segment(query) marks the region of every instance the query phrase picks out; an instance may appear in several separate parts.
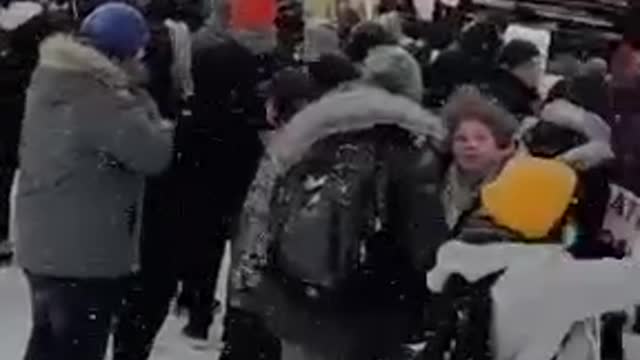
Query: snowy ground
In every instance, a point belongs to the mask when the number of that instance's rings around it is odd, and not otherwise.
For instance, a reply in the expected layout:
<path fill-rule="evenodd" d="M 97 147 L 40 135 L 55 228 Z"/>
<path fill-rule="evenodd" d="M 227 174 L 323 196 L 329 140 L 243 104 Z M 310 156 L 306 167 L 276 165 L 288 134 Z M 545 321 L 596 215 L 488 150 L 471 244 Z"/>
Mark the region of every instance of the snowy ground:
<path fill-rule="evenodd" d="M 29 303 L 26 283 L 21 272 L 15 268 L 0 268 L 0 360 L 18 360 L 22 358 L 27 340 L 30 327 L 29 313 Z M 216 323 L 211 332 L 211 340 L 204 350 L 197 350 L 189 344 L 187 340 L 179 334 L 186 320 L 171 315 L 167 321 L 156 343 L 151 360 L 216 360 L 222 343 L 219 341 L 222 330 L 221 322 L 222 313 L 216 317 Z M 225 276 L 228 262 L 228 256 L 225 260 L 221 277 Z M 218 296 L 222 299 L 225 295 L 222 287 L 218 292 Z M 220 284 L 226 284 L 222 280 Z"/>
<path fill-rule="evenodd" d="M 30 325 L 29 316 L 29 305 L 26 284 L 20 271 L 15 268 L 0 268 L 0 360 L 18 360 L 22 357 L 27 339 Z M 179 333 L 184 324 L 184 320 L 171 315 L 158 338 L 151 360 L 213 360 L 217 359 L 221 344 L 219 340 L 222 330 L 221 323 L 222 315 L 218 315 L 212 333 L 212 339 L 206 350 L 195 350 Z M 626 336 L 627 360 L 640 360 L 640 337 L 632 337 Z M 225 260 L 224 271 L 220 274 L 221 278 L 226 277 L 228 261 L 228 256 Z M 221 300 L 225 297 L 224 289 L 220 288 L 217 294 Z M 219 284 L 225 284 L 221 280 Z"/>

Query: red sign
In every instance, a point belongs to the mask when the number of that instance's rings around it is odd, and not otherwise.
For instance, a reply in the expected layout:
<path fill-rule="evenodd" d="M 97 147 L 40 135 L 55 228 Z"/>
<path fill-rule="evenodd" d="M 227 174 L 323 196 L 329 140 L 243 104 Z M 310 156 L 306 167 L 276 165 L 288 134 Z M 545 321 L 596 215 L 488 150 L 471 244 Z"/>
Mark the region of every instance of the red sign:
<path fill-rule="evenodd" d="M 272 27 L 276 14 L 276 0 L 231 0 L 231 25 L 233 29 L 262 29 Z"/>

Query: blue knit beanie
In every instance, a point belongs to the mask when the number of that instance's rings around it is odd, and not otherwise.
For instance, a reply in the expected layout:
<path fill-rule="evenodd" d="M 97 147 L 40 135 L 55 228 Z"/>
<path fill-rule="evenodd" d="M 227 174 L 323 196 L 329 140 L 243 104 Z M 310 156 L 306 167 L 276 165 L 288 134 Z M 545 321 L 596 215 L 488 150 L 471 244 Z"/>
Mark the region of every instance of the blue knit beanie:
<path fill-rule="evenodd" d="M 112 2 L 100 6 L 87 16 L 83 22 L 79 33 L 86 38 L 94 47 L 109 57 L 115 57 L 119 59 L 125 59 L 133 57 L 142 49 L 146 46 L 149 40 L 150 34 L 148 26 L 143 16 L 139 11 L 132 7 L 123 3 L 117 2 Z"/>

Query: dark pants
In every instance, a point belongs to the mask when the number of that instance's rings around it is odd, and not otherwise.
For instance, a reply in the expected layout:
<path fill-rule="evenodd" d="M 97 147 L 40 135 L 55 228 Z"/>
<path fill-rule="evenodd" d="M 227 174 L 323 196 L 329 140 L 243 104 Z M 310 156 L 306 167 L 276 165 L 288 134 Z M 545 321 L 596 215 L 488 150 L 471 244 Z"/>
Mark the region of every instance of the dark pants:
<path fill-rule="evenodd" d="M 164 323 L 169 312 L 171 301 L 176 288 L 177 281 L 169 276 L 165 279 L 143 275 L 139 275 L 132 279 L 127 289 L 121 310 L 119 314 L 114 333 L 114 360 L 145 360 L 149 358 L 156 338 Z"/>
<path fill-rule="evenodd" d="M 183 266 L 182 277 L 182 288 L 178 301 L 178 305 L 187 309 L 189 316 L 189 326 L 198 332 L 203 333 L 211 326 L 214 320 L 213 311 L 216 306 L 215 294 L 218 283 L 218 277 L 227 241 L 230 235 L 230 218 L 224 218 L 220 223 L 209 229 L 209 234 L 203 230 L 201 235 L 196 235 L 193 239 L 193 247 L 188 250 L 192 254 L 184 257 L 189 261 Z"/>
<path fill-rule="evenodd" d="M 602 319 L 601 340 L 601 356 L 603 360 L 622 360 L 624 356 L 623 339 L 623 329 L 624 325 L 627 320 L 624 313 L 610 313 L 604 315 Z"/>
<path fill-rule="evenodd" d="M 122 279 L 78 279 L 56 278 L 26 273 L 30 291 L 32 311 L 32 329 L 24 360 L 66 360 L 70 359 L 99 360 L 104 359 L 113 318 L 122 300 L 122 295 L 126 280 Z"/>
<path fill-rule="evenodd" d="M 203 332 L 211 326 L 214 320 L 214 316 L 213 311 L 216 305 L 215 293 L 217 285 L 217 273 L 214 273 L 215 270 L 211 270 L 208 274 L 202 274 L 199 276 L 190 276 L 184 279 L 182 283 L 182 289 L 178 300 L 179 306 L 186 308 L 188 311 L 188 324 L 195 329 Z"/>
<path fill-rule="evenodd" d="M 9 230 L 10 195 L 14 177 L 15 169 L 4 167 L 0 167 L 0 242 L 7 241 Z"/>
<path fill-rule="evenodd" d="M 239 309 L 229 308 L 225 319 L 225 331 L 223 337 L 225 345 L 221 355 L 220 360 L 281 360 L 281 345 L 280 340 L 270 333 L 260 318 L 253 314 Z"/>

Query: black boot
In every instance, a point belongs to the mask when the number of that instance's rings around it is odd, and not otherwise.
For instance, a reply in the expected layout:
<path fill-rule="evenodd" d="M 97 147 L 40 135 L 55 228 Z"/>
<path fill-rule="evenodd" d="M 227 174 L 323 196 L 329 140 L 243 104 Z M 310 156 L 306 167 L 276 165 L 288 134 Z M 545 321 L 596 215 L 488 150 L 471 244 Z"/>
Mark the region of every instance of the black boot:
<path fill-rule="evenodd" d="M 239 309 L 229 308 L 225 320 L 225 331 L 223 337 L 225 345 L 221 355 L 220 360 L 280 360 L 281 356 L 281 345 L 280 340 L 272 335 L 264 325 L 260 318 L 248 312 Z"/>

